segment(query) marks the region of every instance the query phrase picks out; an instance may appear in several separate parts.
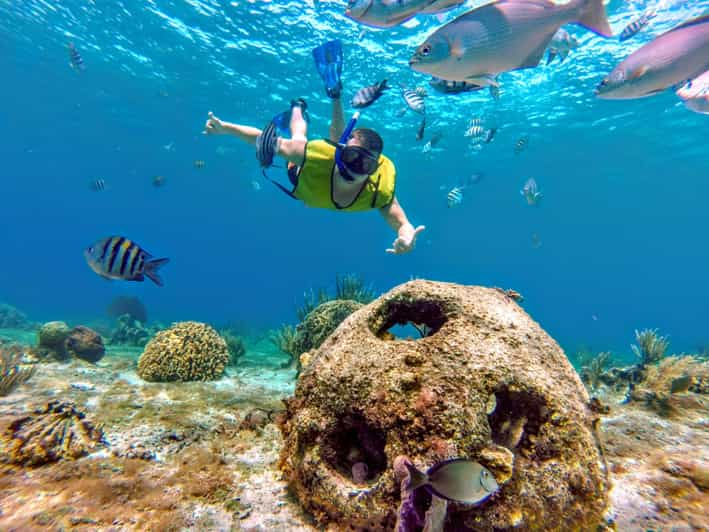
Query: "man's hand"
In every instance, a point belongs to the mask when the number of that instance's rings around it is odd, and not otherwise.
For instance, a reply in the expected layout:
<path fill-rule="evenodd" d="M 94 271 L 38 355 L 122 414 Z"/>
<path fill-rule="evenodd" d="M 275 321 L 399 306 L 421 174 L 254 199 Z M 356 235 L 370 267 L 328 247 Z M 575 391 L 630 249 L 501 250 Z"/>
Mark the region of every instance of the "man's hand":
<path fill-rule="evenodd" d="M 209 135 L 223 134 L 226 132 L 224 127 L 224 123 L 218 118 L 210 111 L 208 114 L 208 119 L 205 124 L 205 128 L 202 134 Z"/>
<path fill-rule="evenodd" d="M 398 236 L 392 245 L 393 247 L 386 250 L 387 253 L 396 254 L 402 254 L 410 252 L 414 248 L 416 239 L 419 233 L 425 230 L 425 226 L 422 225 L 415 228 L 410 224 L 406 224 L 401 226 L 398 232 Z"/>

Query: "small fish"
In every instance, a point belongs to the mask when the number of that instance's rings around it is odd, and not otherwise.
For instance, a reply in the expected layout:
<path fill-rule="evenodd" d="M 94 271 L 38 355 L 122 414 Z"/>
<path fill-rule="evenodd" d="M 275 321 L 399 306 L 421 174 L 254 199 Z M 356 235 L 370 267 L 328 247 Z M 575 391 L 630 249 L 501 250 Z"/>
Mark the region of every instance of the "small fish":
<path fill-rule="evenodd" d="M 477 184 L 484 178 L 484 174 L 480 172 L 476 172 L 470 176 L 466 179 L 465 185 L 472 185 Z"/>
<path fill-rule="evenodd" d="M 473 139 L 478 139 L 482 138 L 485 134 L 485 129 L 479 125 L 473 125 L 466 130 L 464 134 L 465 137 L 473 137 Z"/>
<path fill-rule="evenodd" d="M 548 66 L 558 55 L 559 59 L 559 62 L 563 62 L 572 50 L 579 46 L 578 40 L 570 35 L 566 30 L 560 28 L 554 35 L 548 47 L 547 64 Z"/>
<path fill-rule="evenodd" d="M 354 96 L 351 102 L 352 107 L 357 108 L 365 108 L 371 105 L 383 95 L 384 91 L 390 88 L 387 84 L 387 80 L 385 79 L 380 82 L 374 84 L 360 89 Z"/>
<path fill-rule="evenodd" d="M 363 28 L 358 35 L 358 41 L 362 41 L 365 36 L 367 32 L 366 28 Z"/>
<path fill-rule="evenodd" d="M 157 188 L 164 186 L 166 182 L 166 178 L 161 175 L 157 175 L 152 178 L 152 185 Z"/>
<path fill-rule="evenodd" d="M 419 96 L 423 98 L 426 98 L 428 95 L 427 91 L 426 91 L 425 87 L 419 86 L 418 85 L 415 89 L 415 93 Z"/>
<path fill-rule="evenodd" d="M 174 148 L 175 143 L 176 142 L 172 141 L 171 142 L 167 144 L 162 146 L 162 148 L 166 151 L 170 152 L 174 152 L 175 151 Z"/>
<path fill-rule="evenodd" d="M 529 143 L 529 137 L 525 135 L 525 136 L 520 137 L 517 141 L 514 146 L 514 153 L 517 155 L 523 152 L 527 147 Z"/>
<path fill-rule="evenodd" d="M 533 248 L 536 249 L 540 248 L 542 245 L 542 241 L 538 233 L 532 233 L 531 238 L 531 243 Z"/>
<path fill-rule="evenodd" d="M 260 183 L 256 180 L 252 180 L 251 182 L 251 186 L 254 191 L 260 191 L 261 189 L 262 188 Z"/>
<path fill-rule="evenodd" d="M 676 91 L 677 96 L 682 100 L 687 108 L 699 114 L 709 114 L 709 70 L 685 84 Z"/>
<path fill-rule="evenodd" d="M 195 160 L 193 163 L 194 168 L 198 169 L 202 169 L 206 167 L 205 166 L 206 164 L 204 160 Z"/>
<path fill-rule="evenodd" d="M 416 138 L 417 142 L 423 139 L 426 123 L 426 119 L 425 114 L 422 118 L 420 125 L 417 131 Z"/>
<path fill-rule="evenodd" d="M 402 117 L 407 112 L 408 108 L 406 107 L 402 107 L 397 111 L 396 116 L 398 118 Z"/>
<path fill-rule="evenodd" d="M 447 197 L 447 203 L 449 208 L 460 205 L 463 200 L 463 187 L 454 187 L 448 192 Z"/>
<path fill-rule="evenodd" d="M 482 119 L 478 117 L 473 117 L 469 122 L 469 127 L 477 126 L 481 126 L 482 124 Z"/>
<path fill-rule="evenodd" d="M 101 178 L 97 178 L 97 179 L 91 181 L 89 185 L 90 189 L 96 192 L 104 191 L 106 187 L 106 185 L 105 180 Z"/>
<path fill-rule="evenodd" d="M 487 130 L 485 137 L 483 141 L 484 143 L 488 144 L 492 141 L 496 134 L 498 130 L 499 129 L 495 127 Z"/>
<path fill-rule="evenodd" d="M 134 242 L 122 236 L 112 236 L 99 240 L 84 251 L 84 257 L 93 271 L 106 279 L 143 282 L 145 275 L 159 286 L 164 286 L 158 274 L 158 269 L 168 262 L 168 258 L 153 259 L 151 255 Z"/>
<path fill-rule="evenodd" d="M 490 85 L 489 88 L 489 93 L 492 99 L 496 101 L 499 101 L 501 94 L 501 90 L 499 86 L 500 85 Z"/>
<path fill-rule="evenodd" d="M 563 25 L 569 23 L 579 24 L 603 36 L 610 37 L 612 32 L 606 16 L 602 0 L 572 0 L 562 5 L 553 2 L 534 0 L 506 0 L 490 2 L 466 12 L 434 31 L 416 50 L 409 60 L 409 66 L 414 70 L 447 80 L 468 81 L 486 86 L 497 85 L 496 76 L 503 72 L 536 67 L 542 58 L 545 50 L 556 31 Z"/>
<path fill-rule="evenodd" d="M 70 67 L 77 71 L 81 71 L 85 70 L 84 62 L 82 57 L 76 48 L 74 44 L 70 42 L 68 45 L 68 49 L 70 61 Z"/>
<path fill-rule="evenodd" d="M 595 90 L 597 97 L 605 99 L 632 99 L 655 95 L 669 88 L 678 86 L 701 75 L 709 69 L 709 14 L 688 21 L 660 35 L 631 54 L 614 68 L 609 75 L 604 78 Z"/>
<path fill-rule="evenodd" d="M 453 81 L 441 79 L 433 76 L 429 83 L 429 85 L 439 92 L 445 94 L 452 95 L 481 90 L 485 86 L 474 83 L 465 81 Z"/>
<path fill-rule="evenodd" d="M 652 19 L 656 17 L 656 13 L 653 9 L 644 13 L 630 23 L 624 28 L 619 36 L 619 41 L 622 42 L 634 36 L 647 26 Z"/>
<path fill-rule="evenodd" d="M 408 108 L 417 113 L 421 114 L 425 114 L 425 105 L 424 98 L 419 95 L 414 91 L 407 88 L 402 83 L 401 88 L 402 92 L 402 96 L 408 107 Z"/>
<path fill-rule="evenodd" d="M 543 195 L 538 189 L 538 186 L 536 182 L 533 178 L 529 178 L 525 183 L 520 193 L 525 199 L 529 205 L 537 205 L 540 200 L 542 199 Z"/>
<path fill-rule="evenodd" d="M 482 502 L 499 489 L 495 478 L 489 470 L 477 462 L 460 458 L 456 458 L 440 462 L 431 467 L 426 473 L 420 471 L 408 461 L 405 462 L 409 475 L 408 489 L 413 490 L 423 486 L 431 493 L 446 500 L 469 504 L 476 504 Z"/>
<path fill-rule="evenodd" d="M 429 142 L 431 143 L 432 147 L 435 147 L 442 138 L 443 137 L 443 133 L 439 131 L 436 131 L 431 137 L 430 141 Z"/>

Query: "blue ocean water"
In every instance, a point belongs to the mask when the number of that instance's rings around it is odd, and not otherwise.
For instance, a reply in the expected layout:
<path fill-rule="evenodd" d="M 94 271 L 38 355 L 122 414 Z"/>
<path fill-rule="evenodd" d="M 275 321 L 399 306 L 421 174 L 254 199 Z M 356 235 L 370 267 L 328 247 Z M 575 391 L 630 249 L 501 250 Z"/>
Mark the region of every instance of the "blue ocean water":
<path fill-rule="evenodd" d="M 377 213 L 351 214 L 309 209 L 287 198 L 262 178 L 252 147 L 231 138 L 202 136 L 208 110 L 225 120 L 261 127 L 298 95 L 309 101 L 311 139 L 327 135 L 330 105 L 311 59 L 311 48 L 336 37 L 345 42 L 344 96 L 347 103 L 357 89 L 387 76 L 391 85 L 427 86 L 427 77 L 408 69 L 408 56 L 441 21 L 429 16 L 386 31 L 367 31 L 344 16 L 345 1 L 176 1 L 116 2 L 0 0 L 0 52 L 3 163 L 0 218 L 0 300 L 16 305 L 37 320 L 99 317 L 115 295 L 139 295 L 154 319 L 243 320 L 269 328 L 294 319 L 293 308 L 309 287 L 333 286 L 336 273 L 358 272 L 381 292 L 413 277 L 518 289 L 525 297 L 525 308 L 567 349 L 581 345 L 627 353 L 635 328 L 656 327 L 670 336 L 672 351 L 692 350 L 709 343 L 709 247 L 707 243 L 709 180 L 708 118 L 688 111 L 671 92 L 637 101 L 596 100 L 592 88 L 626 55 L 661 32 L 709 10 L 709 1 L 609 2 L 608 14 L 616 34 L 646 7 L 658 7 L 659 14 L 650 27 L 626 43 L 601 38 L 576 26 L 568 28 L 582 43 L 565 62 L 502 75 L 502 99 L 494 102 L 485 91 L 449 98 L 429 89 L 427 135 L 422 143 L 415 140 L 418 116 L 397 114 L 404 102 L 395 88 L 364 112 L 360 124 L 378 130 L 398 171 L 397 195 L 413 224 L 426 224 L 415 251 L 403 257 L 385 254 L 395 236 Z M 166 284 L 106 282 L 88 269 L 81 251 L 99 238 L 114 234 L 129 236 L 155 255 L 172 258 L 162 272 Z M 472 151 L 463 133 L 474 116 L 500 127 L 494 142 Z M 457 208 L 447 208 L 447 191 L 475 171 L 486 174 Z M 518 190 L 533 176 L 545 196 L 539 207 L 528 207 Z M 81 52 L 86 68 L 82 73 L 69 68 L 68 42 Z M 423 153 L 422 145 L 437 130 L 444 136 L 432 153 Z M 530 137 L 528 149 L 516 156 L 512 147 L 523 134 Z M 101 177 L 107 190 L 94 193 L 88 184 Z M 152 187 L 154 175 L 166 176 L 165 187 Z M 204 169 L 194 168 L 194 160 L 205 160 Z M 533 232 L 543 244 L 532 246 Z"/>

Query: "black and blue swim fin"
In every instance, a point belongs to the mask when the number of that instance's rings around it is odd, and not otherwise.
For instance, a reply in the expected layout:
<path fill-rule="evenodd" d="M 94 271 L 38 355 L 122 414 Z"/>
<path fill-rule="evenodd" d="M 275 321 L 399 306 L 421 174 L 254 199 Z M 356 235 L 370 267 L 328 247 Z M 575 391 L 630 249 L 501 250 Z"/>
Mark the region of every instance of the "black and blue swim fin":
<path fill-rule="evenodd" d="M 327 94 L 331 99 L 339 98 L 342 87 L 341 78 L 343 58 L 342 43 L 339 39 L 325 43 L 313 49 L 312 53 L 319 73 L 325 85 Z"/>

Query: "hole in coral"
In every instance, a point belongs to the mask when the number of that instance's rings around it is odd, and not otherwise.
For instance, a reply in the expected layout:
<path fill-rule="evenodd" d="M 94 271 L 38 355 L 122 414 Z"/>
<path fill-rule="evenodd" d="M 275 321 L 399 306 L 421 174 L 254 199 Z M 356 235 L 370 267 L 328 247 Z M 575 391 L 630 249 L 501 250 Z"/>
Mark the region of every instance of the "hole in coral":
<path fill-rule="evenodd" d="M 326 436 L 322 451 L 324 460 L 344 477 L 359 485 L 370 483 L 376 480 L 387 468 L 387 463 L 385 451 L 386 435 L 384 431 L 371 426 L 361 414 L 354 413 L 345 415 L 341 418 L 330 434 Z"/>
<path fill-rule="evenodd" d="M 545 423 L 548 416 L 548 409 L 543 398 L 536 393 L 524 390 L 511 390 L 506 386 L 494 391 L 494 405 L 489 405 L 494 409 L 488 414 L 488 418 L 492 433 L 492 440 L 498 445 L 504 446 L 513 451 L 518 447 L 529 449 L 535 447 L 530 439 L 538 434 L 541 426 Z"/>
<path fill-rule="evenodd" d="M 374 333 L 380 338 L 388 340 L 413 339 L 419 339 L 430 336 L 438 332 L 448 319 L 445 313 L 441 302 L 433 300 L 390 300 L 377 310 L 373 322 L 376 326 L 372 327 Z"/>

